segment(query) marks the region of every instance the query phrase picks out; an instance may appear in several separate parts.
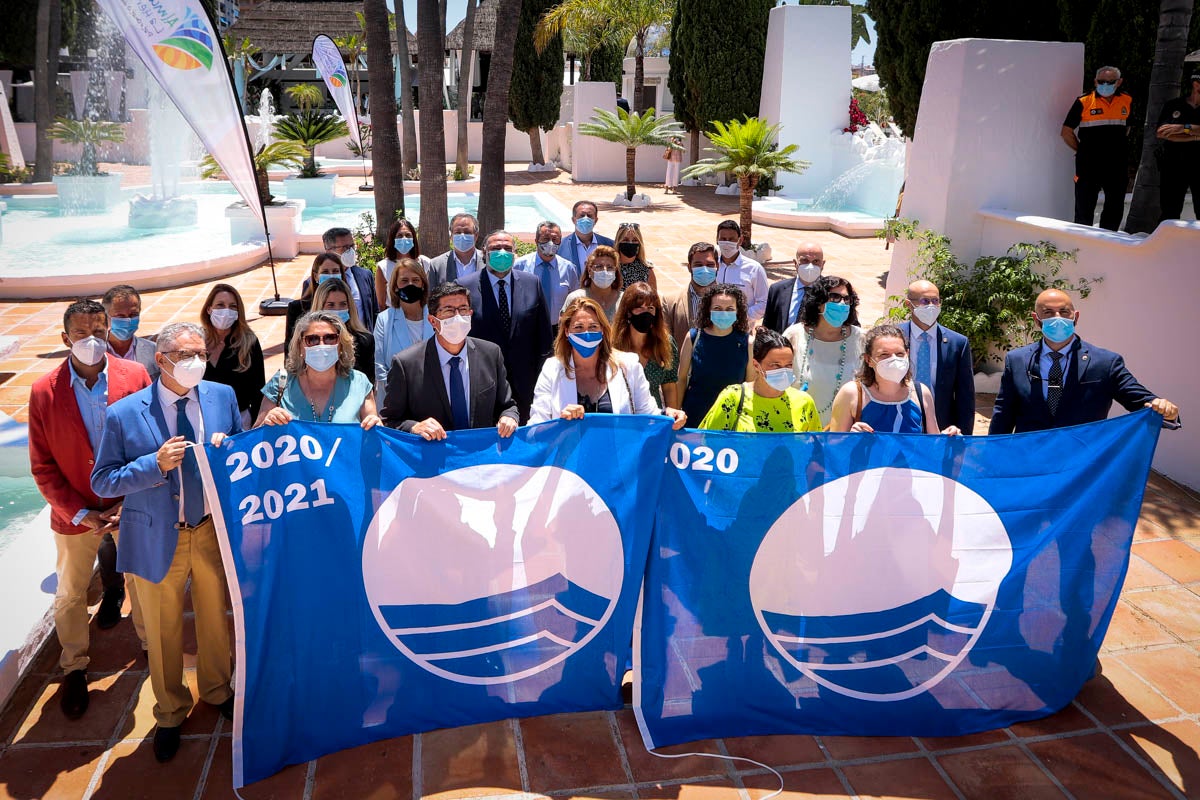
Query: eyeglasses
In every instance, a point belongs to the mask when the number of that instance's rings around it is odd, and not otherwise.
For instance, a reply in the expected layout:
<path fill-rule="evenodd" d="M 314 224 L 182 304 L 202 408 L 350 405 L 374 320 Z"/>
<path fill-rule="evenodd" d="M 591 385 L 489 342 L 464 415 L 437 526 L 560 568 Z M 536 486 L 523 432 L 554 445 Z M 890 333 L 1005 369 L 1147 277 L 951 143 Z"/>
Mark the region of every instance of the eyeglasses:
<path fill-rule="evenodd" d="M 188 360 L 195 357 L 206 361 L 208 357 L 208 351 L 180 350 L 166 351 L 163 354 L 169 357 L 174 356 L 178 356 L 178 358 L 171 358 L 173 362 Z"/>
<path fill-rule="evenodd" d="M 618 225 L 618 230 L 629 229 L 640 230 L 640 224 L 635 222 L 623 222 Z"/>
<path fill-rule="evenodd" d="M 327 345 L 334 345 L 338 344 L 340 338 L 338 334 L 334 333 L 328 333 L 319 335 L 315 334 L 305 335 L 302 340 L 305 346 L 312 347 L 317 346 L 322 344 Z"/>
<path fill-rule="evenodd" d="M 1117 83 L 1117 79 L 1109 80 L 1103 80 L 1097 79 L 1097 85 L 1114 85 Z"/>
<path fill-rule="evenodd" d="M 448 319 L 457 316 L 470 316 L 472 312 L 471 306 L 457 306 L 452 308 L 448 307 L 440 307 L 434 316 L 439 319 Z"/>
<path fill-rule="evenodd" d="M 329 248 L 328 251 L 339 255 L 350 249 L 354 248 L 354 242 L 341 245 L 335 245 Z"/>

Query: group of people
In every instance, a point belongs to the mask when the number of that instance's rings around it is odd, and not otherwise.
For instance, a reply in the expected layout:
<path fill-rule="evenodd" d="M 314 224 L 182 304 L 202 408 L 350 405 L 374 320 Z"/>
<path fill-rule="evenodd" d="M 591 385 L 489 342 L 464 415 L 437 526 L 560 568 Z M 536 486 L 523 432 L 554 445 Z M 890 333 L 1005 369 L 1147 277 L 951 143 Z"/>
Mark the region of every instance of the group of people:
<path fill-rule="evenodd" d="M 597 204 L 581 200 L 573 208 L 570 234 L 551 221 L 537 225 L 535 252 L 518 259 L 514 235 L 501 230 L 482 235 L 474 216 L 459 213 L 451 221 L 451 249 L 430 259 L 421 253 L 413 224 L 399 219 L 389 228 L 384 257 L 373 272 L 358 265 L 354 237 L 344 227 L 328 230 L 298 299 L 289 306 L 284 366 L 269 378 L 241 296 L 231 284 L 215 284 L 193 320 L 168 324 L 153 341 L 138 335 L 142 300 L 134 286 L 116 286 L 98 301 L 78 300 L 64 312 L 62 340 L 69 355 L 32 387 L 29 411 L 30 454 L 35 478 L 50 505 L 58 552 L 55 615 L 64 678 L 61 701 L 66 716 L 77 719 L 88 710 L 88 586 L 99 555 L 104 593 L 96 621 L 102 629 L 118 624 L 126 591 L 148 663 L 155 700 L 154 754 L 161 762 L 174 758 L 193 699 L 183 676 L 183 594 L 190 578 L 197 637 L 199 698 L 232 718 L 232 667 L 223 566 L 196 455 L 197 447 L 258 425 L 285 425 L 295 420 L 389 426 L 435 442 L 464 429 L 493 428 L 506 439 L 521 425 L 600 414 L 664 414 L 675 427 L 751 432 L 971 433 L 974 427 L 973 355 L 965 337 L 938 324 L 939 288 L 924 280 L 909 285 L 905 302 L 910 320 L 863 329 L 858 316 L 859 297 L 847 279 L 829 274 L 821 246 L 806 241 L 794 252 L 794 276 L 770 285 L 762 266 L 741 253 L 738 223 L 722 221 L 713 242 L 698 242 L 687 250 L 688 285 L 663 298 L 638 223 L 621 223 L 612 239 L 599 234 Z M 1114 400 L 1130 410 L 1149 405 L 1177 426 L 1178 409 L 1139 385 L 1117 355 L 1082 341 L 1073 328 L 1080 317 L 1068 295 L 1051 289 L 1036 297 L 1032 312 L 1043 333 L 1037 342 L 1009 354 L 990 433 L 1036 430 L 1103 419 Z"/>

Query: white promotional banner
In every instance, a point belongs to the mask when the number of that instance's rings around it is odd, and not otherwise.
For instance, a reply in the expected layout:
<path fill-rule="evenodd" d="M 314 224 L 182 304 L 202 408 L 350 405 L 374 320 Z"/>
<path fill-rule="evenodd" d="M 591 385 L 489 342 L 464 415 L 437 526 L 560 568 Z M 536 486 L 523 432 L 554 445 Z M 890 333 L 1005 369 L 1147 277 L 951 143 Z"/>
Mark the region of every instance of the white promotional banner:
<path fill-rule="evenodd" d="M 119 29 L 130 46 L 174 103 L 246 203 L 263 220 L 264 213 L 258 194 L 248 138 L 220 41 L 200 0 L 96 0 Z"/>
<path fill-rule="evenodd" d="M 322 77 L 332 97 L 349 128 L 350 138 L 361 150 L 360 129 L 355 104 L 351 91 L 345 64 L 339 49 L 329 36 L 322 34 L 314 38 L 312 49 L 312 58 L 317 71 Z"/>

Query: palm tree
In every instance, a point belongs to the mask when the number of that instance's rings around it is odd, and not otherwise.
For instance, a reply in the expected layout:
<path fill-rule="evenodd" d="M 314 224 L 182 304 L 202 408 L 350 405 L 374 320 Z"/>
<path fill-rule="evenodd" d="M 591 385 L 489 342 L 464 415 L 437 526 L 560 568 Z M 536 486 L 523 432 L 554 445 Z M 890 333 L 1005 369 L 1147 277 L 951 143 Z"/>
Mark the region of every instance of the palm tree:
<path fill-rule="evenodd" d="M 274 134 L 277 139 L 298 143 L 306 150 L 306 157 L 304 165 L 297 175 L 302 178 L 315 178 L 321 175 L 315 161 L 315 147 L 349 134 L 348 124 L 341 117 L 320 111 L 307 110 L 300 114 L 289 114 L 275 123 Z"/>
<path fill-rule="evenodd" d="M 320 85 L 313 83 L 303 83 L 290 86 L 284 90 L 284 94 L 300 107 L 301 112 L 306 112 L 323 102 L 324 96 Z"/>
<path fill-rule="evenodd" d="M 366 36 L 366 25 L 363 12 L 355 12 L 361 31 L 360 33 L 337 37 L 333 39 L 336 46 L 348 55 L 348 62 L 354 87 L 356 111 L 362 114 L 362 100 L 360 67 L 361 59 L 368 51 Z"/>
<path fill-rule="evenodd" d="M 1135 181 L 1131 205 L 1125 229 L 1129 233 L 1151 232 L 1156 228 L 1161 216 L 1159 188 L 1160 178 L 1155 154 L 1158 148 L 1157 129 L 1158 117 L 1165 102 L 1178 96 L 1184 58 L 1187 52 L 1189 29 L 1194 5 L 1193 0 L 1161 0 L 1156 45 L 1148 94 L 1141 157 Z"/>
<path fill-rule="evenodd" d="M 466 0 L 466 8 L 463 31 L 463 45 L 460 58 L 460 71 L 458 84 L 457 119 L 456 178 L 465 180 L 469 177 L 468 150 L 468 127 L 472 94 L 472 64 L 474 56 L 474 25 L 476 6 L 475 0 Z"/>
<path fill-rule="evenodd" d="M 400 90 L 402 125 L 402 162 L 404 173 L 418 168 L 418 151 L 412 87 L 413 81 L 411 56 L 409 48 L 408 31 L 404 17 L 404 6 L 403 2 L 395 6 L 396 10 L 394 18 L 396 30 L 399 68 L 398 75 Z"/>
<path fill-rule="evenodd" d="M 59 0 L 38 0 L 35 40 L 35 64 L 34 68 L 35 94 L 36 147 L 35 151 L 34 180 L 40 182 L 49 182 L 54 172 L 53 144 L 49 135 L 55 115 L 62 12 Z"/>
<path fill-rule="evenodd" d="M 683 171 L 681 177 L 692 178 L 715 172 L 729 172 L 737 177 L 740 192 L 739 205 L 742 246 L 747 248 L 751 243 L 752 207 L 754 189 L 762 178 L 768 178 L 777 173 L 802 173 L 811 163 L 795 159 L 791 156 L 799 149 L 793 144 L 778 149 L 777 139 L 780 125 L 769 125 L 765 119 L 758 117 L 747 117 L 744 121 L 712 122 L 714 130 L 709 137 L 718 156 L 701 160 Z"/>
<path fill-rule="evenodd" d="M 81 120 L 72 120 L 59 116 L 46 134 L 51 138 L 71 144 L 77 144 L 82 146 L 81 158 L 73 174 L 84 176 L 99 176 L 96 148 L 103 143 L 119 143 L 125 140 L 124 124 L 119 123 L 87 119 Z"/>
<path fill-rule="evenodd" d="M 371 129 L 375 195 L 376 242 L 383 241 L 391 221 L 397 213 L 404 214 L 403 168 L 400 147 L 400 136 L 396 119 L 396 100 L 393 89 L 397 80 L 391 57 L 389 16 L 384 0 L 364 0 L 364 19 L 366 23 L 368 80 L 376 89 L 371 101 L 372 117 Z"/>
<path fill-rule="evenodd" d="M 230 34 L 226 33 L 223 37 L 223 42 L 226 55 L 232 67 L 239 104 L 245 114 L 246 108 L 246 99 L 245 94 L 248 68 L 253 66 L 253 57 L 261 52 L 260 48 L 253 44 L 247 36 L 238 41 Z"/>
<path fill-rule="evenodd" d="M 442 25 L 438 0 L 418 0 L 417 13 L 419 104 L 420 113 L 419 124 L 421 180 L 421 223 L 418 234 L 422 251 L 433 253 L 441 252 L 450 238 L 447 215 L 448 203 L 447 197 L 443 105 L 443 74 L 445 29 Z"/>
<path fill-rule="evenodd" d="M 618 109 L 614 112 L 596 108 L 593 120 L 580 125 L 580 133 L 623 145 L 626 149 L 626 199 L 631 200 L 636 192 L 635 179 L 636 147 L 647 145 L 677 147 L 672 141 L 672 137 L 681 137 L 683 133 L 682 125 L 669 113 L 659 117 L 651 107 L 643 114 Z"/>
<path fill-rule="evenodd" d="M 274 199 L 269 190 L 268 170 L 277 165 L 289 168 L 296 168 L 304 164 L 308 156 L 308 152 L 300 143 L 289 141 L 278 141 L 259 148 L 254 155 L 254 166 L 258 193 L 264 205 L 268 204 Z M 224 176 L 221 167 L 210 154 L 206 154 L 199 163 L 199 176 L 203 179 L 216 179 Z"/>
<path fill-rule="evenodd" d="M 479 211 L 478 216 L 481 232 L 485 233 L 503 227 L 505 218 L 504 153 L 509 107 L 508 97 L 513 68 L 515 43 L 522 0 L 500 0 L 496 15 L 495 44 L 492 53 L 484 106 L 483 133 L 480 175 Z"/>
<path fill-rule="evenodd" d="M 565 51 L 580 56 L 582 80 L 591 81 L 591 69 L 592 55 L 605 46 L 618 40 L 620 33 L 616 30 L 613 20 L 598 13 L 595 5 L 590 5 L 571 16 L 564 15 L 563 6 L 555 7 L 543 15 L 534 31 L 534 46 L 540 54 L 561 31 Z M 627 39 L 620 44 L 627 44 Z"/>

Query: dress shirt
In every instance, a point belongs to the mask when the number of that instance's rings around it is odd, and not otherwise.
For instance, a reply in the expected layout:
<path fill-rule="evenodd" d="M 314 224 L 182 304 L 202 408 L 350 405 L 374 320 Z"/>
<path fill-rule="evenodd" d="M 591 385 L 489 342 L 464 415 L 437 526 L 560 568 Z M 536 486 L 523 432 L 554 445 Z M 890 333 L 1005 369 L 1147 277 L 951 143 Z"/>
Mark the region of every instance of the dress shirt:
<path fill-rule="evenodd" d="M 513 287 L 512 270 L 501 276 L 492 273 L 489 278 L 493 295 L 499 308 L 499 287 L 501 283 L 506 283 L 505 289 L 510 319 L 514 317 L 513 310 Z"/>
<path fill-rule="evenodd" d="M 177 408 L 175 404 L 182 397 L 166 387 L 160 380 L 157 385 L 158 398 L 164 417 L 170 437 L 178 436 L 177 419 Z M 185 396 L 188 400 L 184 410 L 196 433 L 198 444 L 206 441 L 204 426 L 197 390 L 193 388 Z M 179 495 L 180 512 L 179 519 L 182 523 L 186 518 L 184 514 L 184 493 L 181 488 Z M 209 513 L 209 507 L 206 492 L 205 503 L 205 514 Z M 181 470 L 182 481 L 182 464 L 176 468 Z"/>
<path fill-rule="evenodd" d="M 366 310 L 361 292 L 357 282 L 347 269 L 344 281 L 348 286 L 360 320 L 363 321 L 367 319 Z"/>
<path fill-rule="evenodd" d="M 693 321 L 697 318 L 701 302 L 701 298 L 696 290 L 694 282 L 689 282 L 688 287 L 688 294 L 690 317 Z"/>
<path fill-rule="evenodd" d="M 732 263 L 719 262 L 718 267 L 717 283 L 728 283 L 742 287 L 745 293 L 748 307 L 748 316 L 753 319 L 760 320 L 765 316 L 769 285 L 765 271 L 760 264 L 740 254 Z"/>
<path fill-rule="evenodd" d="M 599 245 L 598 239 L 594 232 L 592 234 L 590 244 L 583 241 L 578 231 L 575 231 L 577 244 L 575 249 L 578 260 L 578 268 L 582 271 L 588 257 Z"/>
<path fill-rule="evenodd" d="M 1054 351 L 1043 341 L 1040 348 L 1041 354 L 1038 367 L 1042 385 L 1041 389 L 1044 400 L 1047 396 L 1049 385 L 1049 373 L 1053 363 L 1051 356 Z M 1067 376 L 1071 360 L 1071 352 L 1074 343 L 1072 341 L 1058 351 L 1063 357 L 1060 362 L 1063 373 L 1063 381 L 1065 386 Z"/>
<path fill-rule="evenodd" d="M 578 269 L 570 260 L 557 255 L 548 261 L 544 260 L 539 253 L 535 252 L 518 260 L 514 268 L 534 275 L 539 279 L 545 299 L 549 308 L 560 309 L 564 307 L 567 295 L 580 288 L 580 274 Z"/>
<path fill-rule="evenodd" d="M 85 379 L 77 374 L 69 358 L 68 366 L 75 398 L 86 430 L 93 454 L 98 450 L 107 412 L 108 400 L 107 359 L 94 384 L 90 389 L 86 386 Z M 86 507 L 79 510 L 72 520 L 72 524 L 78 526 L 90 510 Z"/>
<path fill-rule="evenodd" d="M 936 323 L 927 330 L 922 330 L 914 320 L 910 325 L 910 336 L 911 340 L 909 344 L 912 357 L 912 372 L 914 376 L 920 373 L 917 367 L 919 359 L 924 357 L 924 344 L 923 337 L 929 336 L 931 356 L 930 365 L 930 386 L 931 392 L 936 383 L 938 366 L 940 337 L 938 327 Z"/>
<path fill-rule="evenodd" d="M 471 399 L 471 392 L 468 359 L 468 348 L 465 344 L 458 354 L 448 352 L 442 345 L 440 341 L 435 336 L 434 341 L 440 364 L 447 398 L 452 398 L 450 383 L 450 359 L 456 355 L 461 358 L 460 369 L 463 382 L 464 391 L 468 404 L 468 416 Z"/>
<path fill-rule="evenodd" d="M 794 281 L 788 308 L 788 317 L 784 322 L 783 326 L 785 329 L 791 325 L 799 323 L 801 314 L 803 307 L 804 297 L 807 288 L 798 277 Z"/>
<path fill-rule="evenodd" d="M 463 262 L 460 257 L 458 251 L 452 249 L 451 253 L 456 262 L 457 272 L 456 281 L 460 278 L 464 277 L 478 271 L 478 266 L 476 263 L 476 250 L 472 250 L 471 258 L 467 261 Z"/>

